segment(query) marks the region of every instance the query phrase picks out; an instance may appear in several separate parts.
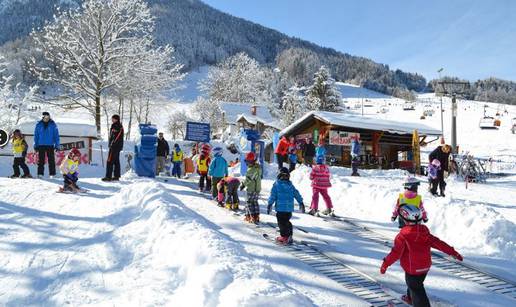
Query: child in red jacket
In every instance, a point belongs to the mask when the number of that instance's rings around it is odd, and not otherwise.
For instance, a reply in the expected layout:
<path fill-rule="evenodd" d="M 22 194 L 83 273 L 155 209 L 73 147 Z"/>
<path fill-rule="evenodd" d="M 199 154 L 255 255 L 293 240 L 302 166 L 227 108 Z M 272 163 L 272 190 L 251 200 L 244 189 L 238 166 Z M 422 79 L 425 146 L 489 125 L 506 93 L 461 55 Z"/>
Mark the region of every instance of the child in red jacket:
<path fill-rule="evenodd" d="M 404 221 L 405 225 L 396 237 L 391 252 L 384 258 L 380 271 L 384 275 L 388 267 L 400 259 L 400 263 L 405 272 L 405 279 L 407 286 L 407 294 L 402 297 L 402 300 L 417 307 L 430 306 L 428 298 L 423 284 L 427 274 L 431 266 L 431 248 L 437 249 L 462 262 L 463 258 L 455 249 L 431 234 L 425 225 L 420 225 L 422 218 L 422 213 L 419 207 L 411 205 L 406 205 L 399 208 L 399 215 Z"/>
<path fill-rule="evenodd" d="M 328 189 L 331 187 L 330 176 L 330 171 L 328 166 L 324 164 L 324 156 L 317 156 L 316 161 L 316 165 L 312 169 L 310 176 L 313 193 L 312 197 L 311 208 L 308 214 L 313 215 L 317 214 L 318 210 L 319 198 L 319 193 L 323 198 L 326 205 L 326 209 L 322 213 L 326 215 L 334 216 L 332 201 L 328 193 Z"/>

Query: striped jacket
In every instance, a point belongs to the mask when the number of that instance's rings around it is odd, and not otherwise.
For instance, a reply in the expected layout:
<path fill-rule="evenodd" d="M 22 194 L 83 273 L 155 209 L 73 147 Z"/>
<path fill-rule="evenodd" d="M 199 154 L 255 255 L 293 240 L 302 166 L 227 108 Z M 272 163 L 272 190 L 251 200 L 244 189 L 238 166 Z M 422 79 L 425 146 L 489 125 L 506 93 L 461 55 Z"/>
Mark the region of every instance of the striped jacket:
<path fill-rule="evenodd" d="M 331 187 L 330 176 L 330 170 L 328 166 L 324 164 L 319 164 L 313 166 L 310 176 L 310 178 L 312 182 L 311 186 L 317 188 L 327 188 Z"/>

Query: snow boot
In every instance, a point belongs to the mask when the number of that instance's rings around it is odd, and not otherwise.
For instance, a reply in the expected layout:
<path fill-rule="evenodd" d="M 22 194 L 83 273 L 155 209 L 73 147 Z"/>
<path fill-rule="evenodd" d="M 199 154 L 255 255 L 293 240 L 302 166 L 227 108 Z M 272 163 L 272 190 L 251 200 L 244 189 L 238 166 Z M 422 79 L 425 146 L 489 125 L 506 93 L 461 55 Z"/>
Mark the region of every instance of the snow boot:
<path fill-rule="evenodd" d="M 231 210 L 236 211 L 240 210 L 239 209 L 239 204 L 238 202 L 231 205 Z"/>
<path fill-rule="evenodd" d="M 112 181 L 118 182 L 120 180 L 119 177 L 114 177 L 113 176 Z"/>
<path fill-rule="evenodd" d="M 228 202 L 226 202 L 225 207 L 226 209 L 231 210 L 232 210 L 232 204 Z"/>
<path fill-rule="evenodd" d="M 313 208 L 311 208 L 308 212 L 309 215 L 315 216 L 317 214 L 317 210 Z"/>
<path fill-rule="evenodd" d="M 334 211 L 333 209 L 328 208 L 323 211 L 322 212 L 323 215 L 325 215 L 333 217 L 335 216 Z"/>
<path fill-rule="evenodd" d="M 254 214 L 256 215 L 252 215 L 252 221 L 254 224 L 258 224 L 260 221 L 260 219 L 259 214 Z"/>
<path fill-rule="evenodd" d="M 8 177 L 12 179 L 18 178 L 21 176 L 19 175 L 12 175 Z"/>
<path fill-rule="evenodd" d="M 103 182 L 108 182 L 112 181 L 112 178 L 106 177 L 105 177 L 101 179 Z"/>
<path fill-rule="evenodd" d="M 28 174 L 24 175 L 23 174 L 22 178 L 33 178 L 32 175 Z"/>
<path fill-rule="evenodd" d="M 287 245 L 289 240 L 289 237 L 278 236 L 275 240 L 277 244 L 283 245 Z"/>
<path fill-rule="evenodd" d="M 250 223 L 252 223 L 252 219 L 253 219 L 251 216 L 251 215 L 246 214 L 244 218 L 244 221 Z"/>
<path fill-rule="evenodd" d="M 43 175 L 39 175 L 38 173 L 37 177 L 38 179 L 42 179 L 43 177 Z"/>
<path fill-rule="evenodd" d="M 406 304 L 411 305 L 412 305 L 412 301 L 411 297 L 405 294 L 406 295 L 402 295 L 401 300 L 405 302 Z"/>

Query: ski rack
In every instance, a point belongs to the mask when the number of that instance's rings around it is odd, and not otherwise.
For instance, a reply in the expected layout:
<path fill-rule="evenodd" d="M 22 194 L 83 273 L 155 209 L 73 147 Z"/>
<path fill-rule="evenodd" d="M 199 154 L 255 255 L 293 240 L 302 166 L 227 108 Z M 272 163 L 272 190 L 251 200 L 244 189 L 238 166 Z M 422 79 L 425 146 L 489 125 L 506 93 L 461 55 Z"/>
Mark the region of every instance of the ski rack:
<path fill-rule="evenodd" d="M 516 300 L 516 284 L 506 279 L 497 276 L 465 263 L 451 260 L 441 253 L 432 252 L 432 261 L 434 266 L 444 271 L 453 275 L 482 286 L 495 293 L 503 295 Z M 381 244 L 392 249 L 392 240 L 381 234 L 367 227 L 358 224 L 342 217 L 337 217 L 332 218 L 328 217 L 323 217 L 324 220 L 336 225 L 343 230 L 358 236 Z M 347 227 L 341 224 L 347 224 Z M 339 221 L 342 223 L 335 223 Z"/>

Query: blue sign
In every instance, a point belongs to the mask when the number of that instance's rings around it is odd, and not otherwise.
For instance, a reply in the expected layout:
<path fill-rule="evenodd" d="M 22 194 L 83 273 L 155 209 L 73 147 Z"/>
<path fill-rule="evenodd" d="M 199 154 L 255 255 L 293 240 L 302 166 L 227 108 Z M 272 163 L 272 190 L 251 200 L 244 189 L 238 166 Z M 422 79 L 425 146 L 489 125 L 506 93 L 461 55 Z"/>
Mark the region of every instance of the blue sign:
<path fill-rule="evenodd" d="M 186 133 L 185 140 L 189 141 L 202 142 L 206 143 L 210 141 L 211 130 L 210 129 L 210 124 L 205 123 L 191 122 L 187 122 L 186 125 Z"/>

